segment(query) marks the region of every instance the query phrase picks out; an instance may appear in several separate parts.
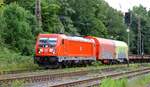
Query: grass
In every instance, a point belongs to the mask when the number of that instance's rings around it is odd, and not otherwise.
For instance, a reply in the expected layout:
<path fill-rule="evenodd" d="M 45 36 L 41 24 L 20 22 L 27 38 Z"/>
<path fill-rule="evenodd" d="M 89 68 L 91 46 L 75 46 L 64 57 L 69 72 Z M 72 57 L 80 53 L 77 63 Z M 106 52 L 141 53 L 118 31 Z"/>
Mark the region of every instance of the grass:
<path fill-rule="evenodd" d="M 128 81 L 127 87 L 147 87 L 148 84 L 150 84 L 150 73 L 149 75 L 139 76 L 138 78 Z"/>
<path fill-rule="evenodd" d="M 7 49 L 8 48 L 0 47 L 0 73 L 3 73 L 4 71 L 8 71 L 23 70 L 34 70 L 40 68 L 35 64 L 34 63 L 32 57 L 33 56 L 21 56 L 20 54 Z"/>
<path fill-rule="evenodd" d="M 103 80 L 100 86 L 101 87 L 127 87 L 127 79 L 124 79 L 114 80 L 110 78 L 107 78 Z"/>
<path fill-rule="evenodd" d="M 26 87 L 24 85 L 24 81 L 20 81 L 16 80 L 17 81 L 12 82 L 12 84 L 3 84 L 0 86 L 5 87 Z"/>
<path fill-rule="evenodd" d="M 110 78 L 105 78 L 107 79 L 102 80 L 101 85 L 98 87 L 147 87 L 148 84 L 150 84 L 150 74 L 148 75 L 144 75 L 140 76 L 137 78 L 130 80 L 125 79 L 127 78 L 119 79 L 115 80 Z"/>

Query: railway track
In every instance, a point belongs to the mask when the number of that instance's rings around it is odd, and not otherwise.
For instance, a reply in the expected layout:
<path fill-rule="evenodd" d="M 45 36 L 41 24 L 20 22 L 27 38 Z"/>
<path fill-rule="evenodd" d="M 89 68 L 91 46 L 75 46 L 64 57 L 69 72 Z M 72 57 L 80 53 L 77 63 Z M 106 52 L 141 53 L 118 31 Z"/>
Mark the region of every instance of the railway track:
<path fill-rule="evenodd" d="M 58 83 L 54 85 L 50 85 L 49 87 L 95 87 L 100 85 L 100 80 L 101 82 L 104 78 L 111 77 L 115 79 L 128 78 L 134 77 L 140 75 L 150 73 L 150 68 L 143 68 L 145 69 L 140 69 L 131 71 L 121 72 L 110 74 L 102 76 L 99 76 L 91 78 L 84 79 L 80 80 L 72 81 L 64 83 L 62 83 L 58 84 Z"/>
<path fill-rule="evenodd" d="M 0 75 L 15 74 L 25 73 L 32 72 L 44 72 L 44 71 L 52 73 L 57 72 L 64 72 L 64 70 L 62 69 L 51 69 L 47 70 L 47 69 L 40 68 L 36 70 L 16 70 L 8 71 L 4 71 L 0 72 Z M 83 67 L 79 68 L 75 68 L 75 69 L 79 70 L 77 69 L 83 69 L 84 71 L 86 67 Z M 72 68 L 68 69 L 70 70 L 74 68 Z M 114 66 L 116 65 L 111 65 Z M 122 65 L 121 63 L 120 65 Z M 117 66 L 118 66 L 118 65 L 117 64 Z M 92 67 L 92 66 L 91 65 L 91 67 Z M 107 66 L 106 65 L 106 67 L 107 67 Z"/>
<path fill-rule="evenodd" d="M 68 72 L 64 73 L 60 73 L 62 72 L 54 74 L 53 72 L 53 74 L 46 72 L 48 73 L 33 72 L 35 73 L 28 73 L 14 74 L 0 75 L 0 85 L 5 84 L 3 83 L 7 84 L 10 84 L 14 82 L 15 81 L 23 81 L 25 83 L 33 83 L 45 81 L 53 81 L 59 78 L 60 79 L 64 79 L 62 78 L 67 77 L 80 76 L 85 75 L 89 73 L 103 71 L 105 72 L 113 70 L 120 68 L 124 68 L 128 66 L 126 65 L 119 65 L 117 66 L 110 67 L 99 69 L 85 70 L 81 71 L 83 70 L 79 71 L 73 72 L 66 73 Z"/>
<path fill-rule="evenodd" d="M 31 76 L 33 75 L 21 75 L 21 78 L 18 74 L 18 76 L 15 76 L 15 75 L 10 78 L 0 78 L 0 84 L 4 83 L 10 85 L 11 85 L 12 82 L 17 80 L 22 81 L 23 81 L 28 84 L 29 83 L 37 83 L 41 82 L 42 83 L 46 81 L 46 82 L 50 82 L 48 81 L 53 82 L 58 80 L 56 79 L 62 79 L 60 80 L 64 79 L 62 80 L 66 79 L 67 80 L 66 78 L 68 77 L 69 78 L 78 76 L 79 78 L 80 76 L 83 77 L 81 76 L 87 77 L 85 76 L 91 72 L 92 73 L 96 73 L 100 74 L 97 72 L 101 72 L 100 71 L 104 73 L 107 72 L 111 72 L 116 69 L 120 70 L 122 67 L 122 69 L 124 68 L 125 70 L 126 66 L 118 66 L 116 67 L 112 67 L 101 69 L 89 70 L 85 71 L 81 71 L 69 73 L 54 74 L 50 74 L 38 75 L 40 74 L 35 75 Z M 32 87 L 38 87 L 36 86 L 31 86 Z M 31 87 L 29 86 L 27 86 L 27 87 Z M 48 86 L 43 86 L 46 87 Z M 10 77 L 9 75 L 8 77 Z M 41 87 L 43 87 L 42 85 Z"/>
<path fill-rule="evenodd" d="M 63 79 L 67 77 L 71 77 L 80 76 L 86 75 L 90 73 L 94 73 L 92 72 L 96 73 L 100 71 L 107 72 L 120 68 L 125 68 L 127 67 L 126 63 L 125 65 L 118 65 L 110 66 L 106 68 L 98 69 L 85 70 L 81 71 L 83 70 L 72 72 L 61 72 L 61 70 L 56 70 L 54 74 L 54 72 L 52 73 L 48 71 L 49 72 L 43 73 L 43 71 L 38 72 L 37 70 L 37 72 L 27 73 L 22 73 L 12 74 L 0 75 L 0 87 L 1 87 L 2 84 L 6 84 L 11 85 L 13 82 L 18 81 L 23 81 L 25 83 L 34 83 L 46 81 L 54 81 L 58 79 Z M 54 87 L 56 87 L 55 85 Z M 59 72 L 61 73 L 58 73 Z"/>
<path fill-rule="evenodd" d="M 0 75 L 13 74 L 24 73 L 29 72 L 33 72 L 42 70 L 44 69 L 39 69 L 35 70 L 16 70 L 8 71 L 4 71 L 0 72 Z"/>
<path fill-rule="evenodd" d="M 69 78 L 78 76 L 78 77 L 82 76 L 81 77 L 83 76 L 86 77 L 85 75 L 89 74 L 90 73 L 96 73 L 100 74 L 97 72 L 101 72 L 100 71 L 104 73 L 107 72 L 112 72 L 114 70 L 115 72 L 115 69 L 119 69 L 119 70 L 124 68 L 125 70 L 126 66 L 122 65 L 123 66 L 118 66 L 105 68 L 101 69 L 90 70 L 80 71 L 67 73 L 53 74 L 47 73 L 49 74 L 42 74 L 36 73 L 36 74 L 34 73 L 29 75 L 23 74 L 19 75 L 21 74 L 13 75 L 7 75 L 9 76 L 2 78 L 4 77 L 0 76 L 0 87 L 1 87 L 2 84 L 8 84 L 10 86 L 12 83 L 13 82 L 17 80 L 18 81 L 23 81 L 23 82 L 28 84 L 29 83 L 36 83 L 40 82 L 43 83 L 44 81 L 49 82 L 49 81 L 54 82 L 52 81 L 57 81 L 57 79 L 62 79 L 60 80 L 64 79 L 63 80 L 68 77 Z M 69 84 L 69 87 L 72 86 L 76 86 L 77 84 L 79 85 L 83 85 L 89 83 L 88 80 L 89 79 L 85 79 L 82 81 L 83 80 L 79 80 L 76 82 L 77 81 L 69 83 L 66 84 L 66 83 L 54 85 L 51 87 L 68 87 Z M 99 84 L 98 85 L 99 80 L 100 79 L 111 76 L 112 75 L 107 75 L 109 76 L 98 76 L 98 78 L 88 78 L 93 80 L 92 82 L 90 79 L 90 84 L 93 84 L 93 81 L 98 83 L 97 84 L 98 86 Z M 122 72 L 120 74 L 124 73 L 126 72 Z M 31 86 L 32 87 L 37 87 L 35 86 Z M 27 87 L 31 87 L 29 86 L 27 86 Z M 78 86 L 81 87 L 83 86 Z M 148 69 L 150 69 L 149 67 Z M 45 87 L 47 87 L 46 85 Z M 84 85 L 83 87 L 85 87 Z M 115 74 L 116 76 L 116 73 Z M 62 85 L 64 86 L 61 86 Z"/>

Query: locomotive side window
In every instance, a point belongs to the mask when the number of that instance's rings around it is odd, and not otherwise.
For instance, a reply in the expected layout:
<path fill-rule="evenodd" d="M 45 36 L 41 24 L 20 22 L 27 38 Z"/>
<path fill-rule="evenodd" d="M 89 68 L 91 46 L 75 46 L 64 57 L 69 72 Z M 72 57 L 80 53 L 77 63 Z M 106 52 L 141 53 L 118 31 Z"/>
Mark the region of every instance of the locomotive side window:
<path fill-rule="evenodd" d="M 40 38 L 39 41 L 39 47 L 55 47 L 56 46 L 57 38 Z"/>

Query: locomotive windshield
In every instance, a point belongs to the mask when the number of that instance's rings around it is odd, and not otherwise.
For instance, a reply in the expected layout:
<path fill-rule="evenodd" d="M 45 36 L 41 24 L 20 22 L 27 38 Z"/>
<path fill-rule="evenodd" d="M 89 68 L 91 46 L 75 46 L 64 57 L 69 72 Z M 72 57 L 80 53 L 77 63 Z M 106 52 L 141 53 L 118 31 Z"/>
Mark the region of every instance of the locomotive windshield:
<path fill-rule="evenodd" d="M 56 46 L 57 38 L 40 38 L 39 41 L 39 47 L 55 47 Z"/>

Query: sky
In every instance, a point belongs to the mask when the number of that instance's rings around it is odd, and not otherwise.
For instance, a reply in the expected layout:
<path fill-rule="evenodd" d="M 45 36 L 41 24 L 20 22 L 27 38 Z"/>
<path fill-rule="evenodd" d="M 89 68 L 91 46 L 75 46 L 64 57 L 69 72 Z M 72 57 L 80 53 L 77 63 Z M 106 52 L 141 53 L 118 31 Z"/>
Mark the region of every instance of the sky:
<path fill-rule="evenodd" d="M 140 4 L 144 6 L 144 8 L 145 6 L 147 10 L 150 10 L 150 0 L 106 0 L 104 1 L 108 2 L 109 5 L 114 8 L 123 12 L 127 12 L 129 10 L 127 9 L 132 9 L 133 6 L 139 6 Z"/>

